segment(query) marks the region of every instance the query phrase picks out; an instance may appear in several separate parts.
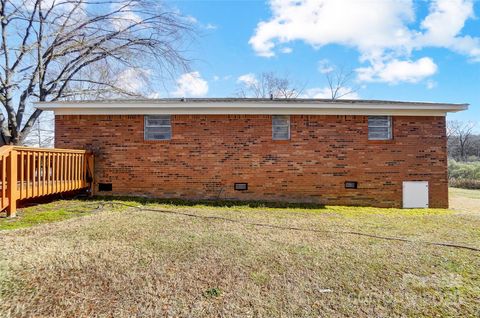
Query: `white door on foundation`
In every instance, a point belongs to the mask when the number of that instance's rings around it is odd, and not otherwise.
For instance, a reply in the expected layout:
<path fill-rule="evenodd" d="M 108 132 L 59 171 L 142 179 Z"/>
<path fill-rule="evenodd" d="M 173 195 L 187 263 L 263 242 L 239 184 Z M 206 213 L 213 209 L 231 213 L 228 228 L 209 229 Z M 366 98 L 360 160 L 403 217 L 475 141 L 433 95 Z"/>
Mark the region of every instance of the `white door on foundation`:
<path fill-rule="evenodd" d="M 429 186 L 427 181 L 403 181 L 403 208 L 429 208 Z"/>

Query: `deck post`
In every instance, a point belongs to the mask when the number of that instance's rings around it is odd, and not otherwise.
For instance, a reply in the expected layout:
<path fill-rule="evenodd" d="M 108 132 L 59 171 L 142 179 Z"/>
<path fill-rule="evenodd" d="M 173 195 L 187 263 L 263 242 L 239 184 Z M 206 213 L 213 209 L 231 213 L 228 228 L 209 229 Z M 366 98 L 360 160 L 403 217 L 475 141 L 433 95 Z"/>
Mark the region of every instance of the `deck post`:
<path fill-rule="evenodd" d="M 7 217 L 16 217 L 16 205 L 18 197 L 18 193 L 17 176 L 18 173 L 17 168 L 17 152 L 14 148 L 10 153 L 9 160 L 8 159 L 9 164 L 9 168 L 7 169 L 8 173 L 7 189 L 7 193 L 9 204 L 7 208 Z"/>
<path fill-rule="evenodd" d="M 91 174 L 90 192 L 90 196 L 94 196 L 95 180 L 94 154 L 92 153 L 88 153 L 87 158 L 87 165 Z"/>

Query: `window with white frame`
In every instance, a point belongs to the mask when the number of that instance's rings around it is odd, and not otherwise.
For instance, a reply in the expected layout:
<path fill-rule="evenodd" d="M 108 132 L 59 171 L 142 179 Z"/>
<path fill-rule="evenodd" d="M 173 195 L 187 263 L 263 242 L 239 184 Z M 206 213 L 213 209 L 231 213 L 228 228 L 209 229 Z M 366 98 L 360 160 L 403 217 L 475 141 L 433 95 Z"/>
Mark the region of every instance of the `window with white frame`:
<path fill-rule="evenodd" d="M 144 140 L 167 140 L 171 139 L 172 134 L 171 129 L 171 115 L 144 115 L 145 120 L 144 127 Z"/>
<path fill-rule="evenodd" d="M 275 140 L 289 140 L 290 138 L 290 116 L 286 115 L 276 115 L 272 116 L 272 139 Z"/>
<path fill-rule="evenodd" d="M 388 140 L 392 139 L 392 120 L 391 116 L 368 116 L 368 140 Z"/>

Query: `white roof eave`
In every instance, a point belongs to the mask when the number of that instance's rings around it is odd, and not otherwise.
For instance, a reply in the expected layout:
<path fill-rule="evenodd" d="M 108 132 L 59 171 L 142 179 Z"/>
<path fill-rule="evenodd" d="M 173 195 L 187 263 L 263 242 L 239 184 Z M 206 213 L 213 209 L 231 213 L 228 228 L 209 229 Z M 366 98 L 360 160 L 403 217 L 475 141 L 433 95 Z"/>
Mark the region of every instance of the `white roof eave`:
<path fill-rule="evenodd" d="M 188 114 L 192 115 L 221 114 L 231 114 L 235 115 L 242 114 L 279 114 L 302 115 L 378 115 L 443 116 L 448 112 L 456 112 L 468 109 L 468 104 L 407 103 L 344 103 L 340 102 L 330 103 L 275 103 L 275 101 L 268 103 L 263 102 L 259 103 L 225 102 L 221 103 L 215 102 L 202 102 L 190 103 L 186 102 L 156 103 L 141 103 L 127 102 L 110 103 L 94 102 L 85 103 L 79 102 L 60 102 L 36 103 L 37 108 L 47 111 L 53 111 L 58 115 L 134 115 L 157 114 Z"/>

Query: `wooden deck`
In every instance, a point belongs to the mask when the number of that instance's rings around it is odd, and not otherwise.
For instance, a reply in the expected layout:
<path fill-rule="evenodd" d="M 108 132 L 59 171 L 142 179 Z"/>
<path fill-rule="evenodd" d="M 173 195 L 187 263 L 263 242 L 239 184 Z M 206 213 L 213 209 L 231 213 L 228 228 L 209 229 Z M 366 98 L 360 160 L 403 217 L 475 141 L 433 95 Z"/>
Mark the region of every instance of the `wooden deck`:
<path fill-rule="evenodd" d="M 9 146 L 2 146 L 0 150 L 0 190 L 1 194 L 0 207 L 1 210 L 7 209 L 7 216 L 15 216 L 16 201 L 77 190 L 85 189 L 93 184 L 93 155 L 83 150 L 58 149 L 36 148 Z M 16 186 L 10 188 L 8 184 L 15 184 Z"/>

